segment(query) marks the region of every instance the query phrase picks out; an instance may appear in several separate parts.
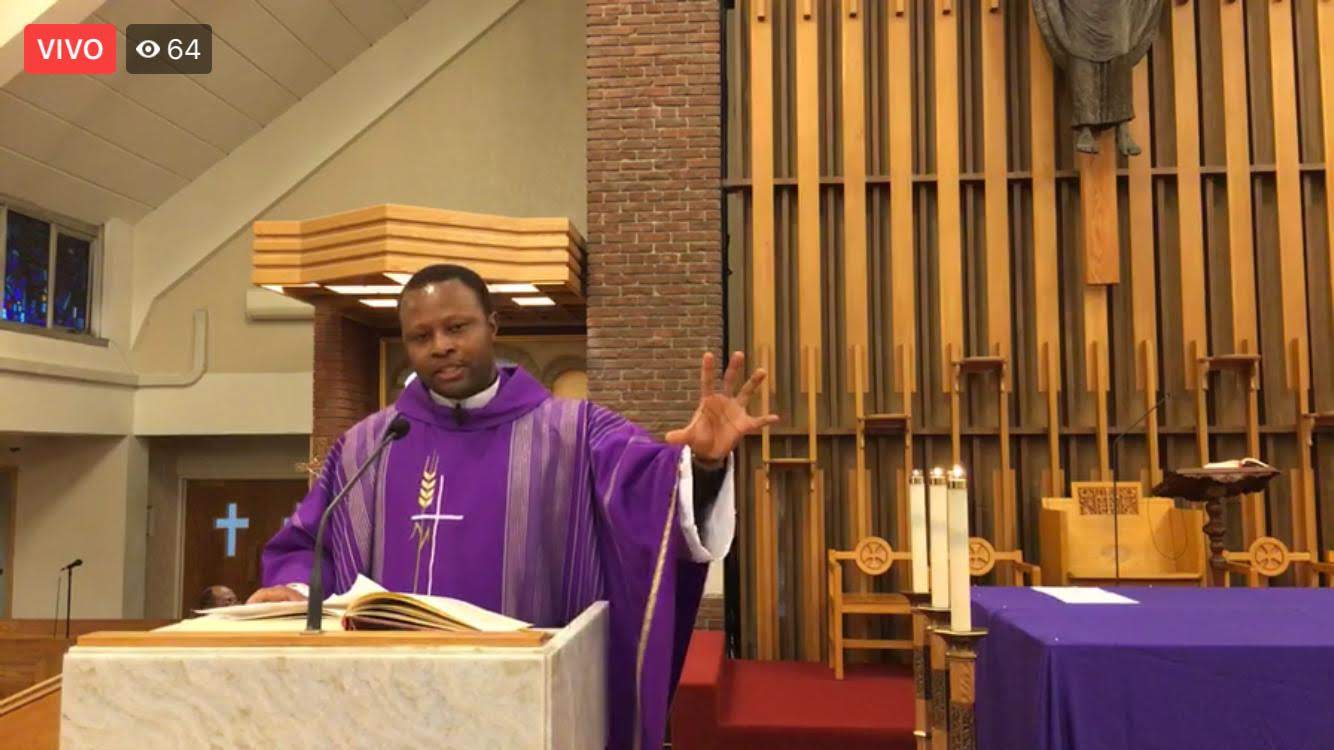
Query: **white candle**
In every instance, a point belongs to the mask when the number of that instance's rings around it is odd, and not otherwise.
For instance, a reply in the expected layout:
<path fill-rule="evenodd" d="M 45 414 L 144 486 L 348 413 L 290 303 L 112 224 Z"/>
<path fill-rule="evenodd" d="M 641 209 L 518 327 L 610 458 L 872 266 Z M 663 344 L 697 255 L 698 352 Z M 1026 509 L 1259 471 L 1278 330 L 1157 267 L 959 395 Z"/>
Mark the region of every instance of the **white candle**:
<path fill-rule="evenodd" d="M 956 465 L 949 478 L 947 495 L 948 517 L 949 600 L 951 629 L 960 633 L 972 630 L 971 619 L 968 506 L 967 481 L 962 468 Z"/>
<path fill-rule="evenodd" d="M 934 608 L 946 608 L 949 602 L 947 541 L 946 480 L 944 473 L 940 468 L 934 468 L 931 473 L 928 496 L 929 504 L 929 530 L 930 540 L 929 547 L 931 603 Z"/>
<path fill-rule="evenodd" d="M 928 564 L 926 489 L 923 474 L 920 470 L 913 470 L 909 482 L 909 506 L 910 548 L 912 568 L 911 586 L 914 593 L 923 594 L 930 590 Z"/>

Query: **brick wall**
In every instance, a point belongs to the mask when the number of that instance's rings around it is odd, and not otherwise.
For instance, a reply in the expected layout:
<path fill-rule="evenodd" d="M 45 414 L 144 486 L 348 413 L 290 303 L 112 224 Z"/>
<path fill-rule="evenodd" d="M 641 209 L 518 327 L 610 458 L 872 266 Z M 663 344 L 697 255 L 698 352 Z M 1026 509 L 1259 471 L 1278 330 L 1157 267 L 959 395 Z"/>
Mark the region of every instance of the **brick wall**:
<path fill-rule="evenodd" d="M 378 334 L 368 327 L 347 318 L 326 306 L 317 304 L 314 311 L 313 416 L 311 443 L 312 456 L 317 460 L 322 460 L 330 444 L 347 429 L 379 407 L 378 379 L 379 345 Z"/>
<path fill-rule="evenodd" d="M 702 599 L 695 623 L 695 629 L 714 630 L 725 630 L 724 596 L 717 594 L 705 595 Z"/>
<path fill-rule="evenodd" d="M 658 435 L 687 421 L 698 399 L 698 358 L 704 350 L 720 351 L 722 335 L 721 214 L 720 8 L 717 0 L 586 0 L 589 269 L 587 326 L 590 398 L 619 411 Z"/>

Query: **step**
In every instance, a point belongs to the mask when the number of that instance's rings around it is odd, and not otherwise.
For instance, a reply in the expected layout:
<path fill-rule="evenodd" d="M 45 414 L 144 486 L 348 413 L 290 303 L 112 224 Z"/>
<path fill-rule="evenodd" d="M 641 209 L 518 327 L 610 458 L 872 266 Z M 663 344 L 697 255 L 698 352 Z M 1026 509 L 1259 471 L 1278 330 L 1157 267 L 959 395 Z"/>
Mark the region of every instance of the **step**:
<path fill-rule="evenodd" d="M 994 356 L 974 356 L 956 360 L 952 362 L 960 374 L 971 373 L 981 373 L 1000 370 L 1006 366 L 1006 357 Z"/>
<path fill-rule="evenodd" d="M 865 430 L 871 433 L 899 433 L 906 432 L 910 425 L 910 419 L 908 415 L 903 413 L 880 413 L 865 415 L 862 420 Z"/>
<path fill-rule="evenodd" d="M 845 680 L 835 680 L 832 671 L 824 663 L 733 661 L 730 699 L 718 730 L 717 747 L 775 750 L 811 750 L 836 747 L 842 750 L 912 750 L 913 746 L 914 692 L 910 669 L 876 665 L 849 665 Z"/>
<path fill-rule="evenodd" d="M 672 701 L 671 732 L 674 749 L 693 748 L 704 750 L 714 747 L 713 743 L 725 707 L 723 703 L 730 689 L 730 671 L 726 653 L 725 634 L 721 631 L 695 630 L 682 667 L 677 688 Z"/>
<path fill-rule="evenodd" d="M 1317 431 L 1323 431 L 1334 430 L 1334 412 L 1319 412 L 1305 415 L 1312 423 L 1312 428 Z"/>
<path fill-rule="evenodd" d="M 806 468 L 811 467 L 814 463 L 810 458 L 794 457 L 783 457 L 781 458 L 772 458 L 765 462 L 770 468 Z"/>
<path fill-rule="evenodd" d="M 1261 357 L 1257 354 L 1237 353 L 1238 354 L 1218 355 L 1203 358 L 1199 361 L 1206 365 L 1209 369 L 1218 370 L 1226 369 L 1244 371 L 1256 366 L 1260 361 Z"/>

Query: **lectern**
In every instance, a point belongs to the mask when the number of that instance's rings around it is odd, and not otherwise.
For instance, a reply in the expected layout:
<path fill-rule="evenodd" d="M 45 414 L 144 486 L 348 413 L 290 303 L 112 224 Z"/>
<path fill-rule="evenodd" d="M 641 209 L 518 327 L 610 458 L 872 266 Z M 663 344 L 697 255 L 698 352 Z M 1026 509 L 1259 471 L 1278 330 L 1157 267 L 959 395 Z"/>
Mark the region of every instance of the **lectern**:
<path fill-rule="evenodd" d="M 327 632 L 318 636 L 292 632 L 196 632 L 98 633 L 84 636 L 65 658 L 61 731 L 61 750 L 93 749 L 175 750 L 188 747 L 365 748 L 571 748 L 601 750 L 607 744 L 606 657 L 609 610 L 599 601 L 561 630 L 494 634 L 421 632 Z"/>

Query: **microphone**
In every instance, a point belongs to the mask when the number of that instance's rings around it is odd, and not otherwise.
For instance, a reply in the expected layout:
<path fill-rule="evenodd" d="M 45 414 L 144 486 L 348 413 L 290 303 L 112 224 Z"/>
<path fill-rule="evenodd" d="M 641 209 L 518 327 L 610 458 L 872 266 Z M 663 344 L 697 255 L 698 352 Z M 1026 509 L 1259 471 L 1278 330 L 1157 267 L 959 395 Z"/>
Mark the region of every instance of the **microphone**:
<path fill-rule="evenodd" d="M 1118 448 L 1121 441 L 1133 430 L 1148 419 L 1150 415 L 1154 415 L 1161 406 L 1171 399 L 1171 393 L 1164 393 L 1160 399 L 1129 426 L 1121 431 L 1114 439 L 1110 451 L 1110 456 L 1112 475 L 1112 504 L 1114 547 L 1114 577 L 1116 585 L 1120 585 L 1119 554 L 1119 507 L 1118 484 L 1119 457 Z"/>
<path fill-rule="evenodd" d="M 65 639 L 69 639 L 72 599 L 72 577 L 74 568 L 82 566 L 83 562 L 81 558 L 77 558 L 73 561 L 60 569 L 60 572 L 66 576 L 67 580 L 65 588 L 66 600 Z M 58 625 L 60 583 L 61 583 L 59 574 L 56 596 L 56 622 L 53 628 L 53 636 Z"/>
<path fill-rule="evenodd" d="M 468 414 L 461 402 L 457 402 L 453 409 L 453 415 L 457 425 L 462 426 L 468 421 Z"/>
<path fill-rule="evenodd" d="M 322 579 L 323 543 L 327 525 L 334 510 L 367 469 L 374 463 L 389 444 L 405 436 L 410 431 L 410 422 L 401 415 L 395 417 L 388 426 L 378 445 L 352 476 L 347 480 L 342 488 L 329 503 L 321 517 L 314 543 L 312 568 L 309 580 L 307 618 L 307 633 L 317 633 L 321 631 L 322 605 L 324 598 L 324 591 Z"/>

